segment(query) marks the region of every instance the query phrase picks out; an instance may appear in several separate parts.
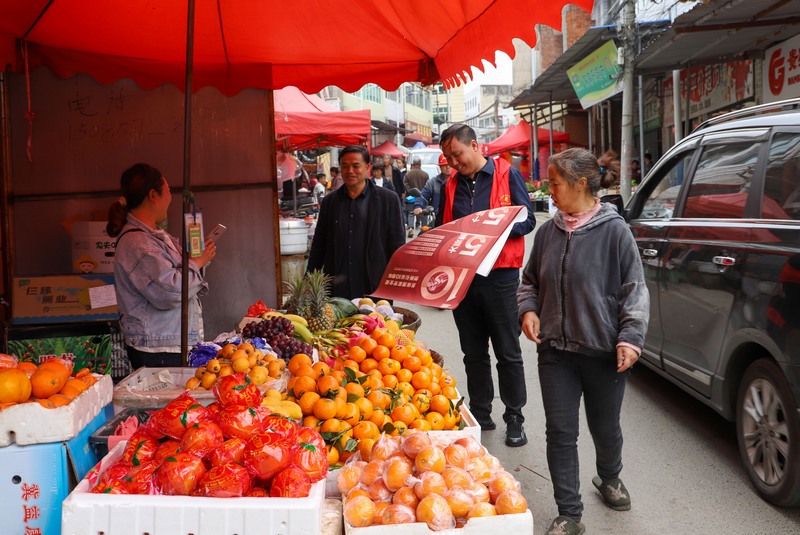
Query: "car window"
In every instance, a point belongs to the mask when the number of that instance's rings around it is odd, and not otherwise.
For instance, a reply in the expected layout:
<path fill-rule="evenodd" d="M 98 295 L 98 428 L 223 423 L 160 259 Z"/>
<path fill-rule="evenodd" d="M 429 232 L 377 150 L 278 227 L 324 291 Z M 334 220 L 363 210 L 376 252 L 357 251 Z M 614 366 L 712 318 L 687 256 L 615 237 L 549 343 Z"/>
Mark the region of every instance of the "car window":
<path fill-rule="evenodd" d="M 800 219 L 800 133 L 790 132 L 781 132 L 774 136 L 770 147 L 764 186 L 764 198 L 762 204 L 761 217 L 767 219 Z"/>
<path fill-rule="evenodd" d="M 704 148 L 688 191 L 683 216 L 691 218 L 739 218 L 743 217 L 750 187 L 761 144 L 748 141 L 709 145 Z"/>
<path fill-rule="evenodd" d="M 671 218 L 673 214 L 677 200 L 684 178 L 687 174 L 695 151 L 689 150 L 678 155 L 666 169 L 662 167 L 659 173 L 661 178 L 653 188 L 644 204 L 639 219 L 658 219 Z M 648 181 L 647 186 L 651 187 L 652 182 Z"/>

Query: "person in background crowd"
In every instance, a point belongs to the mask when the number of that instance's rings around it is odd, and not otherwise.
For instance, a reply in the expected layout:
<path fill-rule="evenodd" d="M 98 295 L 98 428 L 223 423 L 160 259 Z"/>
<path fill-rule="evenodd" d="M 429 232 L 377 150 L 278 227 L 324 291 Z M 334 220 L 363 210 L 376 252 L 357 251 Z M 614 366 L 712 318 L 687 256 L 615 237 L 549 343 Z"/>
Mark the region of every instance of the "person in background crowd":
<path fill-rule="evenodd" d="M 464 357 L 470 408 L 484 431 L 495 429 L 496 425 L 491 417 L 494 392 L 491 376 L 490 340 L 496 358 L 500 397 L 505 407 L 503 418 L 507 425 L 506 444 L 512 447 L 522 446 L 528 442 L 523 427 L 524 419 L 522 409 L 527 400 L 523 363 L 520 345 L 520 324 L 517 317 L 516 295 L 524 253 L 524 236 L 532 231 L 535 225 L 534 214 L 523 177 L 503 159 L 488 159 L 481 155 L 474 130 L 467 125 L 453 124 L 442 133 L 440 141 L 444 156 L 456 172 L 447 180 L 436 219 L 437 226 L 464 217 L 476 212 L 509 205 L 522 206 L 527 211 L 525 221 L 514 224 L 508 239 L 488 276 L 475 276 L 463 300 L 453 312 Z"/>
<path fill-rule="evenodd" d="M 641 181 L 641 170 L 639 161 L 637 159 L 633 159 L 631 163 L 631 185 L 634 186 L 638 185 Z"/>
<path fill-rule="evenodd" d="M 395 191 L 392 181 L 384 176 L 384 168 L 376 165 L 371 168 L 372 179 L 376 186 L 380 187 L 385 188 L 391 191 Z"/>
<path fill-rule="evenodd" d="M 338 167 L 333 166 L 330 168 L 331 176 L 331 182 L 330 189 L 335 190 L 342 186 L 344 182 Z"/>
<path fill-rule="evenodd" d="M 352 299 L 370 294 L 377 288 L 391 256 L 405 241 L 400 204 L 397 195 L 387 188 L 377 187 L 373 181 L 368 179 L 370 172 L 370 155 L 364 146 L 350 145 L 339 152 L 339 161 L 345 186 L 325 196 L 320 207 L 317 230 L 313 236 L 307 270 L 321 269 L 333 277 L 332 295 Z"/>
<path fill-rule="evenodd" d="M 652 168 L 653 164 L 652 154 L 648 152 L 645 152 L 644 157 L 644 163 L 642 176 L 645 177 L 649 172 Z"/>
<path fill-rule="evenodd" d="M 389 155 L 383 155 L 382 158 L 385 176 L 390 179 L 394 187 L 394 190 L 402 200 L 405 196 L 405 190 L 403 182 L 403 176 L 400 170 L 393 165 L 393 158 Z"/>
<path fill-rule="evenodd" d="M 576 535 L 583 533 L 578 453 L 579 411 L 583 395 L 587 423 L 595 446 L 597 475 L 592 481 L 607 506 L 616 510 L 628 510 L 631 504 L 628 492 L 621 480 L 623 439 L 620 424 L 620 414 L 627 376 L 641 354 L 649 318 L 649 296 L 637 245 L 625 221 L 611 204 L 600 203 L 597 190 L 611 186 L 618 180 L 619 162 L 614 153 L 606 153 L 598 160 L 589 150 L 573 148 L 551 156 L 549 169 L 550 195 L 559 211 L 538 230 L 517 296 L 518 311 L 523 333 L 538 345 L 538 369 L 546 421 L 547 459 L 559 514 L 545 534 Z"/>
<path fill-rule="evenodd" d="M 161 228 L 166 221 L 172 197 L 169 185 L 158 169 L 140 162 L 123 172 L 121 178 L 121 197 L 110 207 L 106 233 L 116 239 L 114 262 L 115 287 L 120 317 L 120 324 L 128 355 L 134 370 L 143 367 L 182 367 L 181 346 L 182 255 L 180 243 Z M 204 281 L 201 269 L 209 264 L 216 255 L 216 247 L 213 240 L 207 240 L 200 256 L 189 259 L 188 303 L 189 319 L 188 344 L 193 345 L 203 340 L 203 321 L 199 297 L 207 292 L 208 284 Z"/>
<path fill-rule="evenodd" d="M 313 190 L 313 195 L 316 203 L 320 203 L 322 199 L 327 192 L 327 183 L 328 181 L 326 175 L 323 173 L 317 173 L 317 182 Z"/>
<path fill-rule="evenodd" d="M 414 215 L 419 215 L 426 206 L 431 206 L 435 209 L 440 206 L 441 198 L 441 192 L 444 185 L 450 176 L 451 169 L 446 159 L 442 153 L 438 158 L 438 163 L 440 170 L 439 174 L 429 179 L 422 190 L 420 198 L 415 201 Z"/>
<path fill-rule="evenodd" d="M 423 171 L 421 168 L 422 163 L 420 157 L 414 157 L 411 168 L 406 174 L 403 180 L 405 191 L 415 188 L 421 190 L 430 178 L 427 172 Z"/>

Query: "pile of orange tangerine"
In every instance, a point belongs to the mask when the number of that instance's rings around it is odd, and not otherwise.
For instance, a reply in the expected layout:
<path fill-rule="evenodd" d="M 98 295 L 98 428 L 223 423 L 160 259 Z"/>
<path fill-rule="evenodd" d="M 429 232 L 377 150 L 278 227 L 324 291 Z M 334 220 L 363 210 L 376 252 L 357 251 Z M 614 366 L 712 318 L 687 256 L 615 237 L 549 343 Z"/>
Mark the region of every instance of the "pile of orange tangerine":
<path fill-rule="evenodd" d="M 288 368 L 292 375 L 287 385 L 288 399 L 294 401 L 300 406 L 303 416 L 303 425 L 319 430 L 328 444 L 329 465 L 335 465 L 344 461 L 357 451 L 367 460 L 374 443 L 382 433 L 398 436 L 410 429 L 423 431 L 456 430 L 463 427 L 457 401 L 458 396 L 455 379 L 434 362 L 429 350 L 417 345 L 398 345 L 394 336 L 381 328 L 377 328 L 368 336 L 362 336 L 350 348 L 346 358 L 335 361 L 333 368 L 324 362 L 315 362 L 306 354 L 297 354 L 289 360 Z"/>
<path fill-rule="evenodd" d="M 369 460 L 350 461 L 341 468 L 337 477 L 338 488 L 344 497 L 344 516 L 351 527 L 425 522 L 431 530 L 439 531 L 463 526 L 469 518 L 509 514 L 524 513 L 527 509 L 527 503 L 515 478 L 472 436 L 462 437 L 445 445 L 434 442 L 427 433 L 411 432 L 402 437 L 382 436 L 373 446 Z"/>
<path fill-rule="evenodd" d="M 13 362 L 14 366 L 9 362 L 7 367 L 0 367 L 0 410 L 16 404 L 31 401 L 35 401 L 46 408 L 57 408 L 67 405 L 98 381 L 91 373 L 88 368 L 84 368 L 73 374 L 73 366 L 71 362 L 58 358 L 52 358 L 39 365 L 29 362 Z"/>

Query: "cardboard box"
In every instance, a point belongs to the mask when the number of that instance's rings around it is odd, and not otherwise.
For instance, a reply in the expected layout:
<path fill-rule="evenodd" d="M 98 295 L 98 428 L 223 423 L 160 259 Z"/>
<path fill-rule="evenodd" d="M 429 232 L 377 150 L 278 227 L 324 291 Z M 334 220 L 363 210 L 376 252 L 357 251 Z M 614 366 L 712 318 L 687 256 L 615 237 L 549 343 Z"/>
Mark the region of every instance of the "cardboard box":
<path fill-rule="evenodd" d="M 122 348 L 115 345 L 122 342 L 116 322 L 88 322 L 77 324 L 66 324 L 43 326 L 12 326 L 7 331 L 8 353 L 15 356 L 22 361 L 32 362 L 38 365 L 52 358 L 60 358 L 73 362 L 75 372 L 83 368 L 88 368 L 94 373 L 112 373 L 112 355 Z"/>
<path fill-rule="evenodd" d="M 80 275 L 15 277 L 12 284 L 12 321 L 13 325 L 64 323 L 92 321 L 114 321 L 119 319 L 116 303 L 112 305 L 93 308 L 89 289 L 105 287 L 114 284 L 113 275 L 103 274 L 84 274 Z M 113 288 L 109 290 L 113 293 Z"/>
<path fill-rule="evenodd" d="M 24 445 L 65 441 L 77 437 L 88 424 L 108 406 L 112 398 L 113 386 L 111 377 L 107 375 L 97 376 L 98 381 L 67 405 L 52 409 L 48 409 L 35 402 L 22 403 L 7 408 L 0 412 L 0 451 L 11 444 Z"/>
<path fill-rule="evenodd" d="M 107 407 L 98 414 L 73 438 L 65 442 L 59 442 L 21 446 L 13 444 L 0 449 L 0 494 L 3 498 L 0 502 L 0 516 L 3 520 L 2 532 L 15 534 L 38 533 L 45 535 L 58 534 L 61 530 L 62 502 L 76 485 L 98 461 L 94 449 L 89 446 L 88 437 L 104 423 L 111 413 L 111 406 Z"/>
<path fill-rule="evenodd" d="M 113 273 L 113 269 L 116 239 L 109 236 L 106 231 L 107 222 L 95 222 L 80 221 L 71 224 L 72 264 L 74 273 Z"/>
<path fill-rule="evenodd" d="M 92 494 L 88 478 L 81 481 L 63 503 L 61 534 L 66 535 L 96 535 L 100 533 L 119 535 L 163 534 L 184 535 L 259 535 L 263 534 L 320 535 L 322 526 L 325 481 L 314 483 L 307 498 L 219 498 L 184 496 Z M 124 450 L 125 443 L 121 442 L 103 459 L 99 469 L 100 473 L 117 460 Z"/>

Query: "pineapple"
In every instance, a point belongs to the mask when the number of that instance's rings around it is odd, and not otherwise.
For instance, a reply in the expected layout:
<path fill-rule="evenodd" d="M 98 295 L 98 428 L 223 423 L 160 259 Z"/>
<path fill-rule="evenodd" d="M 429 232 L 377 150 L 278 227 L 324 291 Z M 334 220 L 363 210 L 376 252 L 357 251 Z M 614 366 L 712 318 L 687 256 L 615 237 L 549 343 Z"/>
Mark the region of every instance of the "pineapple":
<path fill-rule="evenodd" d="M 328 302 L 329 292 L 329 288 L 332 278 L 324 273 L 320 270 L 314 270 L 306 274 L 306 281 L 308 297 L 307 306 L 302 314 L 308 322 L 309 328 L 312 332 L 318 332 L 328 330 L 334 327 L 336 320 L 336 315 L 333 306 Z"/>
<path fill-rule="evenodd" d="M 289 295 L 284 304 L 287 313 L 299 315 L 303 314 L 308 305 L 308 283 L 305 274 L 301 271 L 292 273 L 288 280 L 284 281 L 285 292 Z"/>

